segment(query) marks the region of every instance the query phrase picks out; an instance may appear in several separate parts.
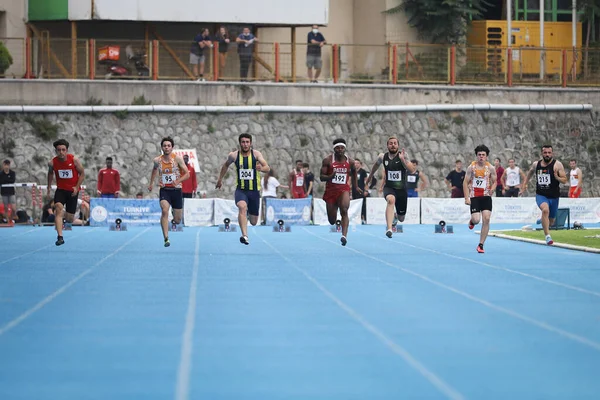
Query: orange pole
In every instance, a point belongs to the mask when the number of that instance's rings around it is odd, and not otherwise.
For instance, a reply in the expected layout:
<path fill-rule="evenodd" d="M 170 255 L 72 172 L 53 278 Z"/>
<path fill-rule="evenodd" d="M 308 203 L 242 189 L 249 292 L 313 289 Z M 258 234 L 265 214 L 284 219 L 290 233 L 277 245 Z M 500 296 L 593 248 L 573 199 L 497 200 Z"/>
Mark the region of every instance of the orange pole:
<path fill-rule="evenodd" d="M 562 60 L 561 65 L 562 71 L 561 76 L 562 84 L 562 88 L 567 87 L 567 50 L 563 48 L 562 53 Z"/>
<path fill-rule="evenodd" d="M 213 41 L 213 52 L 212 56 L 213 60 L 213 80 L 216 81 L 219 79 L 219 44 L 216 40 L 214 43 Z"/>
<path fill-rule="evenodd" d="M 89 39 L 88 43 L 89 63 L 89 79 L 94 81 L 95 77 L 96 62 L 95 59 L 95 39 Z"/>
<path fill-rule="evenodd" d="M 334 43 L 333 48 L 333 79 L 334 83 L 338 83 L 339 78 L 339 74 L 338 67 L 339 69 L 338 56 L 339 58 L 338 49 L 338 45 Z"/>
<path fill-rule="evenodd" d="M 510 87 L 514 86 L 513 85 L 512 78 L 513 72 L 512 63 L 513 65 L 513 60 L 512 49 L 509 48 L 507 51 L 507 85 Z"/>
<path fill-rule="evenodd" d="M 408 81 L 409 71 L 409 44 L 407 41 L 406 46 L 406 53 L 405 51 L 406 57 L 405 62 L 406 78 Z"/>
<path fill-rule="evenodd" d="M 456 46 L 452 44 L 450 51 L 450 84 L 455 86 L 456 82 Z"/>
<path fill-rule="evenodd" d="M 158 80 L 158 41 L 156 40 L 152 40 L 152 80 Z"/>
<path fill-rule="evenodd" d="M 25 79 L 32 79 L 32 64 L 31 37 L 27 37 L 25 40 L 25 50 L 26 68 Z"/>
<path fill-rule="evenodd" d="M 398 66 L 398 50 L 397 45 L 394 45 L 392 51 L 393 58 L 392 65 L 392 82 L 393 84 L 397 84 Z"/>
<path fill-rule="evenodd" d="M 280 47 L 279 43 L 274 43 L 275 49 L 275 82 L 280 82 Z"/>

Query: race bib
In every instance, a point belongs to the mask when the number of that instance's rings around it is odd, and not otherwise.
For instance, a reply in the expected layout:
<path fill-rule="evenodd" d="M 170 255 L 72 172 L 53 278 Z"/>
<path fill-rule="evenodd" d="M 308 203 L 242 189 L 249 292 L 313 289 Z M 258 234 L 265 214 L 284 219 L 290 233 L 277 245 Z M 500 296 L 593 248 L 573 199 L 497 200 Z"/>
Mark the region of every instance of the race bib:
<path fill-rule="evenodd" d="M 296 185 L 297 187 L 302 186 L 303 186 L 304 181 L 303 177 L 297 176 L 296 179 Z"/>
<path fill-rule="evenodd" d="M 537 175 L 537 183 L 542 186 L 550 185 L 551 181 L 551 175 L 547 173 L 545 173 Z"/>
<path fill-rule="evenodd" d="M 331 182 L 335 184 L 346 184 L 347 178 L 347 174 L 337 174 L 332 178 Z"/>
<path fill-rule="evenodd" d="M 387 176 L 387 180 L 396 182 L 402 180 L 402 172 L 400 171 L 388 171 Z"/>
<path fill-rule="evenodd" d="M 162 177 L 162 181 L 163 185 L 172 185 L 176 179 L 175 174 L 163 174 Z"/>
<path fill-rule="evenodd" d="M 416 181 L 416 176 L 414 175 L 408 175 L 407 177 L 407 181 L 410 183 L 415 183 Z"/>
<path fill-rule="evenodd" d="M 254 169 L 240 169 L 239 172 L 239 179 L 242 180 L 253 180 L 254 178 Z"/>
<path fill-rule="evenodd" d="M 487 180 L 486 178 L 476 177 L 473 180 L 473 188 L 481 189 L 485 189 L 487 186 Z"/>
<path fill-rule="evenodd" d="M 66 169 L 68 170 L 58 170 L 58 178 L 63 179 L 69 179 L 73 178 L 73 171 L 70 169 Z"/>

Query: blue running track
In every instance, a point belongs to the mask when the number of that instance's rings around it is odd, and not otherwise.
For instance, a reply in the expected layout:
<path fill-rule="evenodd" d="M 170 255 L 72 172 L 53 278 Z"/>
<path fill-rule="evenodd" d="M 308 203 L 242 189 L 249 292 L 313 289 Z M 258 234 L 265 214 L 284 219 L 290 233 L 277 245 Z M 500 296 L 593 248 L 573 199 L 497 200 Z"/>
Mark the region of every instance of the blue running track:
<path fill-rule="evenodd" d="M 465 225 L 455 226 L 455 234 L 433 234 L 433 226 L 404 225 L 404 232 L 388 240 L 382 226 L 359 226 L 349 232 L 347 247 L 340 246 L 338 233 L 330 233 L 329 227 L 293 227 L 290 233 L 273 233 L 269 227 L 250 228 L 250 246 L 239 244 L 239 233 L 218 233 L 216 227 L 190 228 L 171 234 L 171 248 L 164 248 L 159 227 L 135 228 L 125 232 L 110 232 L 105 228 L 77 228 L 65 233 L 65 245 L 56 248 L 53 228 L 17 227 L 0 231 L 0 399 L 112 399 L 208 399 L 328 399 L 599 399 L 600 395 L 600 255 L 492 238 L 487 239 L 486 254 L 476 254 L 477 237 Z"/>

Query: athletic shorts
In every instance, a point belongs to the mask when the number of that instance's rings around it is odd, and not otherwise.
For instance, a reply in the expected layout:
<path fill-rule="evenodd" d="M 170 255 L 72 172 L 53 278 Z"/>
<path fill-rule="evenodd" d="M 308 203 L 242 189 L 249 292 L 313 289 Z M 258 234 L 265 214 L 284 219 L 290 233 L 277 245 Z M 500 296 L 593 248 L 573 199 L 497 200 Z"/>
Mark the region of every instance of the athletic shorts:
<path fill-rule="evenodd" d="M 183 207 L 183 200 L 182 193 L 181 189 L 177 188 L 161 188 L 159 192 L 159 197 L 160 201 L 167 201 L 171 206 L 175 210 L 181 210 Z"/>
<path fill-rule="evenodd" d="M 549 207 L 549 218 L 556 218 L 559 202 L 559 198 L 548 198 L 544 196 L 537 194 L 536 195 L 536 202 L 539 208 L 543 203 L 547 203 Z"/>
<path fill-rule="evenodd" d="M 197 55 L 193 53 L 190 53 L 190 57 L 189 62 L 190 64 L 195 65 L 202 63 L 205 61 L 205 56 L 203 55 Z"/>
<path fill-rule="evenodd" d="M 15 195 L 2 195 L 2 203 L 5 205 L 11 204 L 15 204 L 16 203 L 16 199 Z"/>
<path fill-rule="evenodd" d="M 484 196 L 480 197 L 474 197 L 470 198 L 471 204 L 470 206 L 471 214 L 476 213 L 487 210 L 491 212 L 492 210 L 492 200 L 491 196 Z"/>
<path fill-rule="evenodd" d="M 237 188 L 235 192 L 235 200 L 236 206 L 238 202 L 242 201 L 246 202 L 248 209 L 248 214 L 254 216 L 259 216 L 260 204 L 260 192 L 256 190 L 245 190 Z"/>
<path fill-rule="evenodd" d="M 386 187 L 384 185 L 383 191 L 383 195 L 386 200 L 389 195 L 395 196 L 395 204 L 396 214 L 402 216 L 406 215 L 407 209 L 407 199 L 408 195 L 406 189 L 397 189 Z"/>
<path fill-rule="evenodd" d="M 75 214 L 77 209 L 78 203 L 78 196 L 72 196 L 73 192 L 62 189 L 56 189 L 54 196 L 54 202 L 62 204 L 66 212 L 70 214 Z"/>
<path fill-rule="evenodd" d="M 193 198 L 193 193 L 183 193 L 182 196 L 184 198 Z"/>
<path fill-rule="evenodd" d="M 581 194 L 581 188 L 578 188 L 577 186 L 573 186 L 569 188 L 568 198 L 579 198 Z"/>
<path fill-rule="evenodd" d="M 419 192 L 416 191 L 416 189 L 407 189 L 407 197 L 412 198 L 418 198 L 419 196 Z"/>
<path fill-rule="evenodd" d="M 350 193 L 349 189 L 345 190 L 341 190 L 337 189 L 338 190 L 333 190 L 329 189 L 331 190 L 325 190 L 324 194 L 323 195 L 323 199 L 326 203 L 331 204 L 337 204 L 338 200 L 345 192 Z M 342 185 L 337 185 L 340 186 Z"/>

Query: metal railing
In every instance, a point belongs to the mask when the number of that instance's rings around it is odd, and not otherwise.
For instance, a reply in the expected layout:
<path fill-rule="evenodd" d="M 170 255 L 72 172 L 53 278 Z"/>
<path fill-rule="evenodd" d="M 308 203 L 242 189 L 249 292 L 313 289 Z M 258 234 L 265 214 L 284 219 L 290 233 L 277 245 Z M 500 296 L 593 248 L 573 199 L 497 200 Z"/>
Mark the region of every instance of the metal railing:
<path fill-rule="evenodd" d="M 68 39 L 50 38 L 46 32 L 34 38 L 20 39 L 8 38 L 0 39 L 12 55 L 13 63 L 3 76 L 7 78 L 186 80 L 203 79 L 209 81 L 223 80 L 230 81 L 240 80 L 242 64 L 249 61 L 247 81 L 308 82 L 315 79 L 308 74 L 307 55 L 314 52 L 306 43 L 254 43 L 249 56 L 238 55 L 238 44 L 231 42 L 223 52 L 216 41 L 213 47 L 204 49 L 203 66 L 192 64 L 190 57 L 192 42 L 167 40 L 122 40 Z M 600 86 L 600 48 L 555 48 L 430 45 L 403 43 L 389 43 L 384 45 L 326 44 L 320 50 L 320 82 L 339 83 L 383 83 L 388 84 L 415 83 L 495 85 L 508 86 L 522 85 L 569 86 Z"/>

